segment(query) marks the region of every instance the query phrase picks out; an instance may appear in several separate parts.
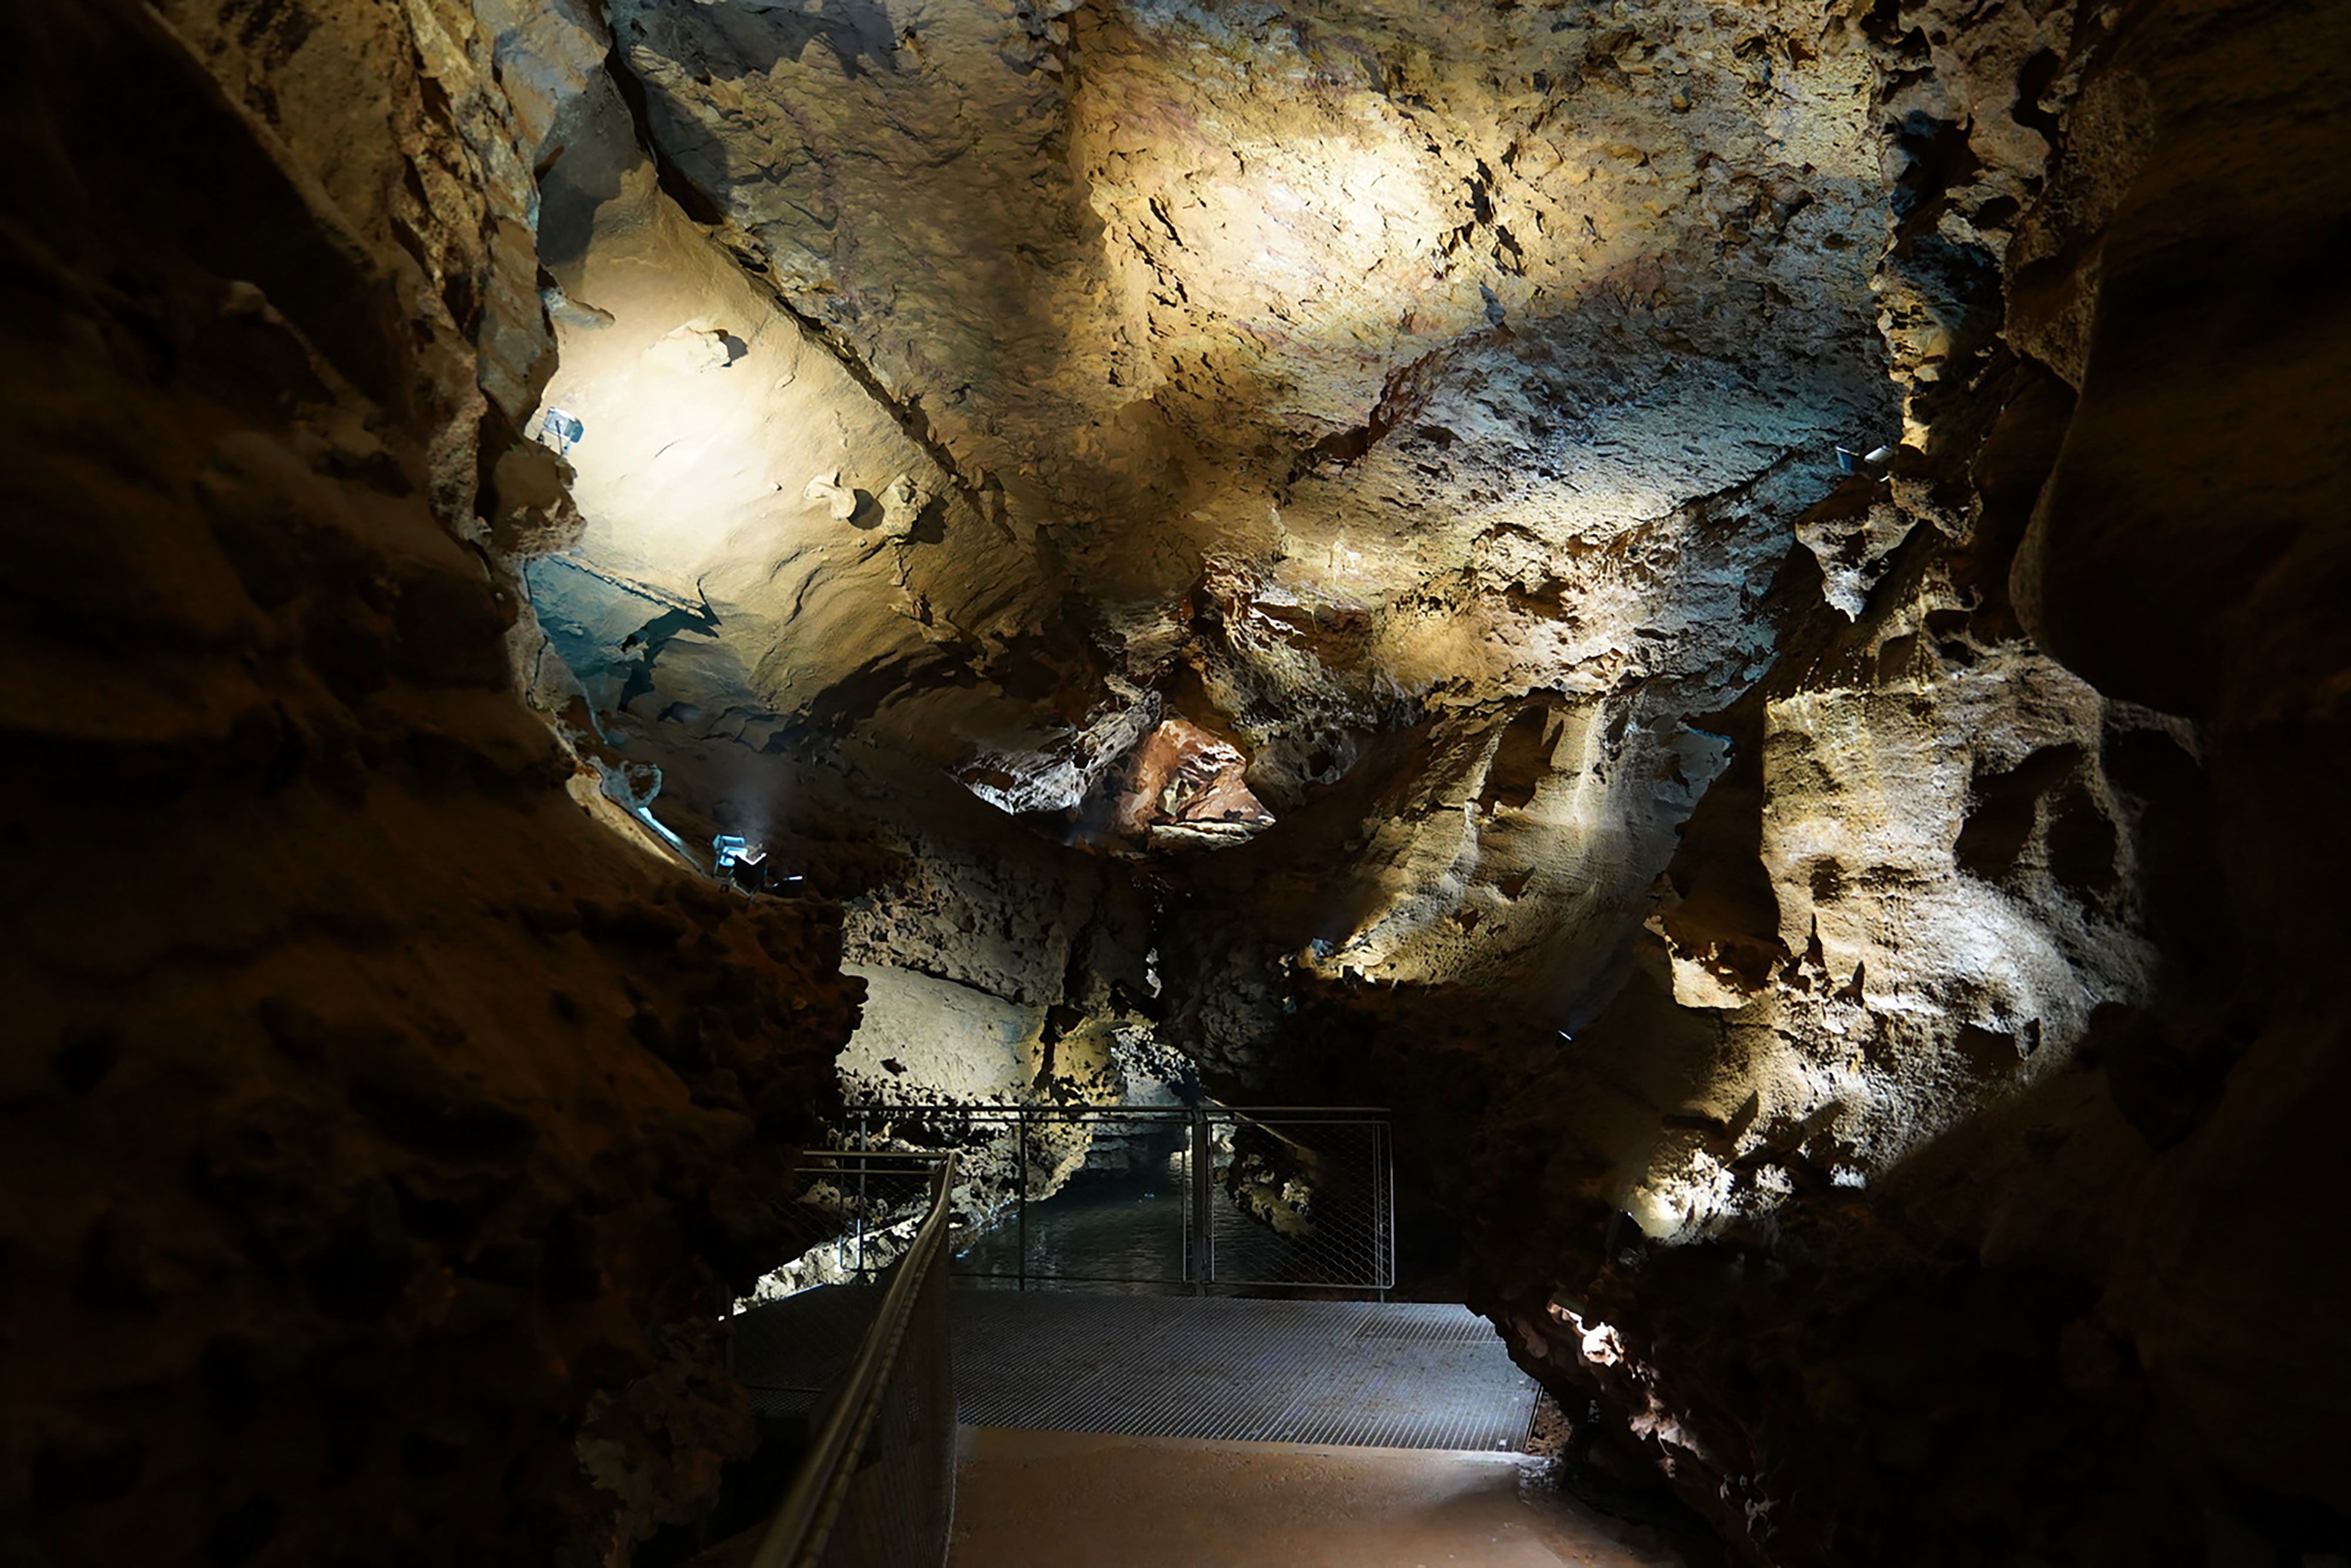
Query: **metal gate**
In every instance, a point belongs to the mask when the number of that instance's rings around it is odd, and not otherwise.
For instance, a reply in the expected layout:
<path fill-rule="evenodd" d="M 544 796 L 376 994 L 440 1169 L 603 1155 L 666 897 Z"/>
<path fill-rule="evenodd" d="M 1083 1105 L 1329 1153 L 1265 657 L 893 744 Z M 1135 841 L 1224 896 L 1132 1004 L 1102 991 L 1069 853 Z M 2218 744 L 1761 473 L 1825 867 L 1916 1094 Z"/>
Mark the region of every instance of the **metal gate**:
<path fill-rule="evenodd" d="M 1014 1284 L 1101 1285 L 1172 1289 L 1308 1289 L 1384 1292 L 1395 1285 L 1393 1166 L 1389 1127 L 1383 1113 L 1366 1108 L 1088 1105 L 1015 1107 L 925 1104 L 862 1107 L 856 1114 L 855 1155 L 957 1153 L 957 1219 L 948 1267 L 956 1277 Z M 862 1228 L 844 1239 L 859 1273 L 889 1260 L 881 1255 L 868 1262 Z"/>

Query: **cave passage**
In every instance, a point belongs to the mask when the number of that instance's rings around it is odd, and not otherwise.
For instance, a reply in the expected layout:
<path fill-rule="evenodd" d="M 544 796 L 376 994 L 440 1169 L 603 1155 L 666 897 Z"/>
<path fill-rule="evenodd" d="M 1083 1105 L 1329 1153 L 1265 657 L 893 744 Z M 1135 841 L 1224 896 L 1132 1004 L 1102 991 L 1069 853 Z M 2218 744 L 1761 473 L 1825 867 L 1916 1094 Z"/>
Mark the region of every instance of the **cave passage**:
<path fill-rule="evenodd" d="M 722 1568 L 756 1541 L 820 1437 L 827 1371 L 751 1375 L 770 1349 L 856 1355 L 900 1260 L 945 1257 L 932 1323 L 972 1374 L 962 1563 L 1273 1561 L 1718 1562 L 1754 1568 L 2324 1568 L 2349 1561 L 2351 1215 L 2335 1115 L 2349 1092 L 2351 450 L 2343 390 L 2351 352 L 2351 6 L 2233 0 L 85 0 L 11 6 L 0 78 L 0 604 L 16 636 L 0 850 L 0 1559 L 34 1566 Z M 1405 1385 L 1459 1396 L 1467 1448 L 1395 1453 L 1340 1439 Z M 1085 1431 L 1119 1356 L 1144 1418 Z"/>

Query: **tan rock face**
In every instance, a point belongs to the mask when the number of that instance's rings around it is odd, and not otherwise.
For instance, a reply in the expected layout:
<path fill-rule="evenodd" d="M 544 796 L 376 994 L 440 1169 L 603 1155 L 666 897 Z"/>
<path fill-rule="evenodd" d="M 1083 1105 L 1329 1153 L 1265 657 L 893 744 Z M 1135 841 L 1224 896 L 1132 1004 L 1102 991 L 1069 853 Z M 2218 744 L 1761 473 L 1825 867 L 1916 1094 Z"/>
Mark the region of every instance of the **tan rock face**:
<path fill-rule="evenodd" d="M 1868 283 L 1885 228 L 1862 44 L 1843 22 L 1677 13 L 1640 28 L 1550 12 L 1429 19 L 1346 11 L 1280 17 L 1173 6 L 1053 16 L 976 11 L 823 24 L 739 5 L 630 5 L 614 20 L 664 163 L 773 294 L 856 360 L 866 393 L 818 371 L 788 382 L 799 324 L 717 277 L 642 167 L 594 215 L 569 292 L 664 338 L 716 287 L 757 331 L 695 399 L 651 387 L 634 339 L 569 327 L 553 397 L 598 414 L 574 458 L 590 528 L 576 561 L 534 576 L 542 613 L 608 723 L 668 768 L 674 799 L 722 822 L 772 814 L 747 794 L 802 795 L 818 752 L 918 796 L 946 773 L 1004 810 L 1077 823 L 1168 712 L 1233 737 L 1251 798 L 1285 821 L 1351 777 L 1379 735 L 1425 726 L 1435 772 L 1355 780 L 1367 852 L 1304 927 L 1262 940 L 1346 946 L 1331 972 L 1536 988 L 1560 1007 L 1597 981 L 1722 751 L 1683 719 L 1727 706 L 1767 665 L 1773 632 L 1759 615 L 1795 515 L 1834 486 L 1839 442 L 1874 450 L 1893 429 Z M 937 542 L 889 525 L 892 475 L 941 498 Z M 1864 538 L 1849 599 L 1903 531 L 1886 525 Z M 863 519 L 891 546 L 825 544 L 822 525 Z M 665 614 L 698 623 L 646 653 Z M 925 446 L 911 456 L 882 423 L 892 414 Z M 614 602 L 615 579 L 654 591 Z"/>
<path fill-rule="evenodd" d="M 1055 663 L 1088 713 L 959 719 L 965 749 L 990 775 L 1029 778 L 1022 756 L 1068 758 L 1077 771 L 1050 790 L 988 783 L 1010 810 L 1066 809 L 1134 737 L 1099 664 L 1146 692 L 1196 685 L 1196 717 L 1231 730 L 1251 755 L 1251 787 L 1280 811 L 1346 773 L 1364 737 L 1433 703 L 1489 703 L 1544 686 L 1598 693 L 1656 673 L 1635 629 L 1718 612 L 1681 561 L 1703 517 L 1797 507 L 1824 488 L 1830 446 L 1889 434 L 1867 287 L 1884 228 L 1863 50 L 1843 23 L 1691 11 L 1638 27 L 1549 11 L 1425 18 L 1334 9 L 1275 16 L 1166 5 L 1060 16 L 983 9 L 820 24 L 742 5 L 626 5 L 614 16 L 661 152 L 793 309 L 833 333 L 1018 549 L 1004 568 L 1050 590 L 992 623 L 949 613 L 954 658 L 994 685 L 1010 628 L 1077 630 L 1091 650 Z M 1767 574 L 1781 544 L 1766 536 L 1696 545 L 1712 576 Z M 796 647 L 833 646 L 822 631 L 789 629 Z M 938 739 L 928 722 L 893 750 Z"/>

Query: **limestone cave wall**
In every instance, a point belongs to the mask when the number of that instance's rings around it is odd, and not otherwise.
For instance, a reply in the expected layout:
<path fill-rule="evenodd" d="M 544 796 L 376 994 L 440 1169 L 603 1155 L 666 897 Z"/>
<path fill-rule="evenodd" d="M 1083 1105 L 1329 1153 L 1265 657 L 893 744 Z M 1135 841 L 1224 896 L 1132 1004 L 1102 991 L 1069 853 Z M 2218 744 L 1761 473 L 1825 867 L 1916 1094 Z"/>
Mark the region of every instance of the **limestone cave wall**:
<path fill-rule="evenodd" d="M 841 975 L 838 909 L 723 894 L 671 862 L 595 789 L 595 776 L 516 699 L 519 588 L 475 504 L 480 452 L 549 340 L 528 254 L 507 256 L 497 185 L 465 165 L 468 103 L 429 55 L 430 7 L 245 10 L 201 18 L 104 5 L 9 8 L 5 392 L 1 588 L 24 659 L 5 706 L 5 1090 L 0 1090 L 0 1551 L 26 1564 L 625 1562 L 630 1541 L 700 1507 L 751 1424 L 707 1328 L 714 1307 L 773 1262 L 765 1199 L 832 1097 L 831 1059 L 854 1025 L 860 984 Z M 501 327 L 497 291 L 511 284 L 529 306 Z"/>
<path fill-rule="evenodd" d="M 2340 873 L 2338 808 L 2280 800 L 2339 788 L 2341 620 L 2318 602 L 2343 581 L 2343 441 L 2309 422 L 2335 395 L 2312 378 L 2345 349 L 2341 291 L 2302 287 L 2340 234 L 2347 191 L 2317 151 L 2341 126 L 2341 19 L 2305 10 L 2161 5 L 2087 10 L 1882 6 L 1869 16 L 1898 219 L 1879 282 L 1907 433 L 1882 496 L 1908 531 L 1853 622 L 1799 612 L 1772 671 L 1721 716 L 1735 760 L 1689 819 L 1617 999 L 1571 1041 L 1468 1040 L 1432 1016 L 1387 1037 L 1395 1080 L 1455 1097 L 1437 1126 L 1479 1145 L 1456 1191 L 1482 1298 L 1553 1386 L 1595 1395 L 1737 1549 L 1761 1562 L 2287 1563 L 2342 1548 L 2347 1497 L 2321 1455 L 2351 1387 L 2333 1324 L 2345 1296 L 2339 1157 L 2320 1124 L 2346 1070 L 2345 1014 L 2304 943 L 2331 944 L 2341 916 L 2312 894 Z M 1602 1439 L 1589 1457 L 1597 1485 L 1621 1484 L 1631 1455 Z M 1782 588 L 1812 601 L 1816 563 L 1793 555 Z M 1827 503 L 1799 533 L 1863 513 L 1860 496 Z"/>

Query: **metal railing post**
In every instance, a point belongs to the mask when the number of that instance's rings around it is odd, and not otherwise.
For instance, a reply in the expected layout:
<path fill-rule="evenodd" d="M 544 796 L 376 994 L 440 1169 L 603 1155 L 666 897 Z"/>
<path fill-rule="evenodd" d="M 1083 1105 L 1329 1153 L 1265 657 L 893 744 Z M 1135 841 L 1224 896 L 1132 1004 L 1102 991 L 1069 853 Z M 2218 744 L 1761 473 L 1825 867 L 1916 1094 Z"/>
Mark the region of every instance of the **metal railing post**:
<path fill-rule="evenodd" d="M 1016 1181 L 1017 1208 L 1017 1255 L 1018 1288 L 1024 1292 L 1027 1289 L 1028 1272 L 1027 1232 L 1029 1176 L 1028 1132 L 1029 1115 L 1025 1106 L 1018 1112 Z"/>
<path fill-rule="evenodd" d="M 1395 1277 L 1395 1212 L 1394 1181 L 1395 1164 L 1393 1140 L 1387 1124 L 1374 1124 L 1374 1147 L 1380 1158 L 1384 1178 L 1377 1187 L 1384 1201 L 1374 1225 L 1375 1278 L 1382 1282 L 1378 1300 L 1385 1301 Z"/>
<path fill-rule="evenodd" d="M 1213 1145 L 1207 1110 L 1195 1106 L 1192 1118 L 1192 1164 L 1194 1294 L 1204 1296 L 1213 1275 L 1213 1223 L 1209 1206 L 1213 1168 Z"/>

